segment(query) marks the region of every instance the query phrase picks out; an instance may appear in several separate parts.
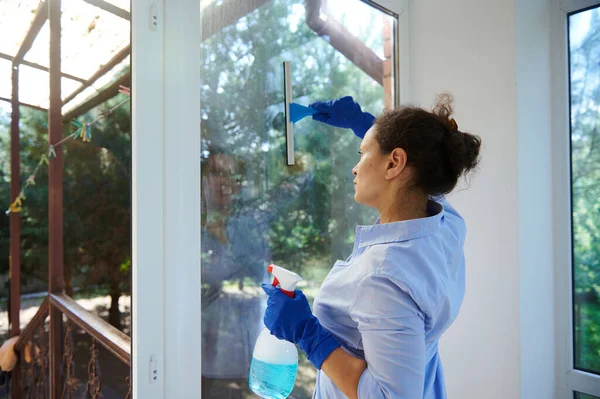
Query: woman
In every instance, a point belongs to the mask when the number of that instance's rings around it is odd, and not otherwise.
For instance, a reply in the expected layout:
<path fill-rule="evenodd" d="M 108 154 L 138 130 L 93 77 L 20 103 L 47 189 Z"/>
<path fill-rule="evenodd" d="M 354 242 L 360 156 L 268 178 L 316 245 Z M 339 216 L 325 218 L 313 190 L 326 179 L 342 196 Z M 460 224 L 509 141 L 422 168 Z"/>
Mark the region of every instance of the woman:
<path fill-rule="evenodd" d="M 361 138 L 359 163 L 353 169 L 356 202 L 378 209 L 380 217 L 375 225 L 357 227 L 354 249 L 348 259 L 336 263 L 323 283 L 314 303 L 314 315 L 300 290 L 292 300 L 274 287 L 262 285 L 269 298 L 263 322 L 274 336 L 298 344 L 318 370 L 314 398 L 367 398 L 440 399 L 446 397 L 443 371 L 438 352 L 438 341 L 457 316 L 464 294 L 465 267 L 463 249 L 466 232 L 464 220 L 449 204 L 439 198 L 453 190 L 461 176 L 475 168 L 478 162 L 481 140 L 477 137 L 460 131 L 452 116 L 451 97 L 443 94 L 432 112 L 413 107 L 402 107 L 385 113 L 377 119 L 361 110 L 351 97 L 311 104 L 320 112 L 313 119 L 339 127 L 350 128 Z"/>

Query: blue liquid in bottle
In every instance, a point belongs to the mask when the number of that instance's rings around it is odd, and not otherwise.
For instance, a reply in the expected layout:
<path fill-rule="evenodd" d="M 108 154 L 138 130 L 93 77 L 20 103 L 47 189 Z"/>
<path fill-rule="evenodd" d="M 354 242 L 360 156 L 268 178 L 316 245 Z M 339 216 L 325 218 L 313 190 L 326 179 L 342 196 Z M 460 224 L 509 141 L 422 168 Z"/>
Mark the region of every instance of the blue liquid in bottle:
<path fill-rule="evenodd" d="M 249 385 L 253 392 L 265 399 L 285 399 L 292 392 L 295 381 L 298 364 L 287 364 L 285 365 L 268 363 L 252 358 L 249 377 Z"/>

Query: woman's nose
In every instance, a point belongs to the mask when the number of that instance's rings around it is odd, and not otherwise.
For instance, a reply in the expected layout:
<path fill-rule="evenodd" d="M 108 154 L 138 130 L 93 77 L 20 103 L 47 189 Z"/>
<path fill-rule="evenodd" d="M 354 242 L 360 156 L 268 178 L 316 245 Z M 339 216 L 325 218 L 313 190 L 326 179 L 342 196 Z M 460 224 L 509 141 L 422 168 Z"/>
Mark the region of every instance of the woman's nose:
<path fill-rule="evenodd" d="M 352 170 L 352 173 L 355 177 L 357 174 L 357 167 L 355 166 Z"/>

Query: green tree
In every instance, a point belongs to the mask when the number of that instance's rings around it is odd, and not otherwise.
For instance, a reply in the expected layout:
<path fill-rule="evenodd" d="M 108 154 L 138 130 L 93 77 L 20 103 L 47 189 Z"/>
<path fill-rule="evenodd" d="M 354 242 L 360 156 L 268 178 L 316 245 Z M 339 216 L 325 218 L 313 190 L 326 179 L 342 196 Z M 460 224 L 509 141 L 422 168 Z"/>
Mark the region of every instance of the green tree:
<path fill-rule="evenodd" d="M 92 141 L 87 143 L 77 140 L 68 141 L 65 150 L 64 207 L 65 221 L 65 269 L 73 271 L 73 280 L 86 285 L 99 285 L 108 287 L 111 300 L 109 312 L 109 322 L 116 327 L 121 327 L 121 317 L 118 305 L 118 300 L 123 291 L 128 291 L 130 286 L 131 220 L 131 132 L 129 106 L 126 104 L 92 126 Z M 86 119 L 96 118 L 104 110 L 111 108 L 124 99 L 120 96 L 107 102 L 87 115 Z"/>
<path fill-rule="evenodd" d="M 47 250 L 48 230 L 47 217 L 48 213 L 47 196 L 47 168 L 42 165 L 35 181 L 36 185 L 25 191 L 26 199 L 21 216 L 21 282 L 23 286 L 32 286 L 35 290 L 47 286 Z M 47 118 L 45 113 L 27 108 L 21 107 L 20 131 L 21 181 L 22 186 L 27 177 L 32 174 L 42 155 L 47 153 Z M 3 197 L 3 208 L 7 209 L 10 203 L 10 114 L 5 118 L 1 118 L 0 142 L 3 154 L 0 166 L 1 172 L 4 176 L 2 183 L 4 193 Z M 9 217 L 3 214 L 4 223 L 9 223 Z M 6 267 L 3 271 L 8 269 L 8 261 Z M 9 259 L 3 257 L 2 261 Z"/>
<path fill-rule="evenodd" d="M 130 113 L 127 106 L 118 109 L 92 127 L 93 139 L 89 144 L 74 139 L 63 146 L 64 156 L 63 174 L 64 178 L 64 250 L 66 292 L 72 294 L 73 283 L 82 289 L 94 285 L 107 286 L 112 300 L 109 312 L 109 321 L 117 327 L 121 326 L 118 298 L 130 288 L 131 208 L 131 156 Z M 21 246 L 22 256 L 21 272 L 22 284 L 38 290 L 47 287 L 48 265 L 48 182 L 47 168 L 43 165 L 37 174 L 35 185 L 26 190 L 26 200 L 21 214 L 22 224 Z M 22 107 L 20 124 L 21 136 L 21 183 L 31 174 L 42 156 L 47 153 L 47 114 Z M 4 155 L 0 164 L 0 174 L 2 178 L 0 189 L 6 208 L 9 203 L 10 158 L 8 158 L 10 122 L 9 116 L 3 114 L 0 118 L 0 149 Z M 6 254 L 0 264 L 0 272 L 8 273 L 8 229 L 1 229 L 0 236 L 1 251 Z M 123 99 L 119 96 L 96 108 L 81 118 L 88 122 Z M 72 131 L 73 127 L 66 125 L 64 129 L 65 135 Z M 2 215 L 2 223 L 8 223 L 8 217 Z"/>

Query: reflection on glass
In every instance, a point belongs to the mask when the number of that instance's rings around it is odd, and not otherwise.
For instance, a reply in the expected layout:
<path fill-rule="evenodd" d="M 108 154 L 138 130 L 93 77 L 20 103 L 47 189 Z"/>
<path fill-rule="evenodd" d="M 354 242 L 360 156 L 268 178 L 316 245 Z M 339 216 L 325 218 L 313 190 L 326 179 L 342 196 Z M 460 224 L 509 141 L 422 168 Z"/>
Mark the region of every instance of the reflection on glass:
<path fill-rule="evenodd" d="M 393 104 L 392 34 L 395 22 L 394 18 L 358 0 L 331 1 L 272 0 L 258 8 L 248 5 L 239 8 L 239 2 L 201 0 L 202 22 L 201 116 L 202 150 L 202 376 L 202 398 L 237 398 L 254 397 L 248 387 L 247 377 L 254 344 L 262 325 L 265 300 L 259 284 L 267 281 L 266 264 L 277 263 L 302 275 L 305 280 L 300 287 L 311 301 L 334 261 L 351 252 L 355 225 L 374 222 L 374 212 L 354 203 L 351 170 L 357 161 L 358 142 L 351 132 L 316 123 L 307 118 L 294 126 L 296 166 L 287 167 L 283 109 L 283 61 L 291 61 L 294 101 L 306 105 L 313 101 L 352 95 L 369 111 L 376 113 Z M 292 395 L 296 398 L 311 398 L 316 372 L 302 354 L 296 384 Z"/>
<path fill-rule="evenodd" d="M 600 212 L 600 152 L 597 143 L 600 138 L 600 7 L 569 16 L 571 115 L 572 175 L 573 258 L 574 320 L 574 367 L 592 372 L 600 373 Z"/>

